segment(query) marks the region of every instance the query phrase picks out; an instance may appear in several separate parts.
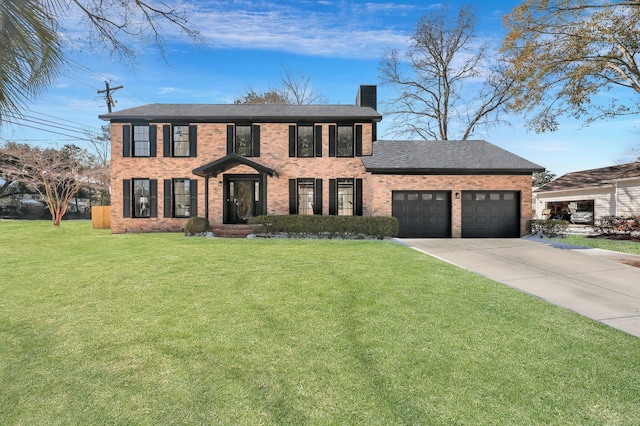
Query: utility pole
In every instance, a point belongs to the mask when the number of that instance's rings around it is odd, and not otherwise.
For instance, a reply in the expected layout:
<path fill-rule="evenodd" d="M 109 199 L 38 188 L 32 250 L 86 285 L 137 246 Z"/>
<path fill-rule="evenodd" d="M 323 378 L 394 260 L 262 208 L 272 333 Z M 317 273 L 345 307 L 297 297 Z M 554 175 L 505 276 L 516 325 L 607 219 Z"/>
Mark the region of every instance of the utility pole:
<path fill-rule="evenodd" d="M 123 88 L 123 86 L 119 86 L 111 88 L 110 88 L 109 84 L 106 80 L 105 83 L 106 89 L 104 90 L 98 90 L 97 93 L 99 94 L 106 93 L 105 97 L 108 109 L 108 112 L 111 113 L 112 111 L 112 106 L 116 106 L 110 93 L 122 88 Z"/>

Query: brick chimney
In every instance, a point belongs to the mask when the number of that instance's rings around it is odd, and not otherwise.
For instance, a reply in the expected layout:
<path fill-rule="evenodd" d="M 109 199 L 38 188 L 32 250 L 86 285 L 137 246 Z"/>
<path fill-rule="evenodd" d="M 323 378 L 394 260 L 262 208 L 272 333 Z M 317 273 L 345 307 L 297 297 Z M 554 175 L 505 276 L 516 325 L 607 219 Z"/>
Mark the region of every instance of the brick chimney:
<path fill-rule="evenodd" d="M 377 85 L 360 85 L 356 98 L 356 105 L 364 107 L 369 107 L 377 111 Z M 373 122 L 372 131 L 373 141 L 377 140 L 377 123 Z"/>

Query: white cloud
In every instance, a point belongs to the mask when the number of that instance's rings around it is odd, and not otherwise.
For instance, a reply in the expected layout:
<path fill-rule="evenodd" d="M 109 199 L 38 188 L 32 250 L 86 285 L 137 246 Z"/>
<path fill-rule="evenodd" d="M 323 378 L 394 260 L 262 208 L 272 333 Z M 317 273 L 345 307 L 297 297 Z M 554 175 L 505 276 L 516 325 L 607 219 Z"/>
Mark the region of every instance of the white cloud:
<path fill-rule="evenodd" d="M 315 10 L 301 9 L 271 4 L 261 9 L 246 10 L 200 9 L 190 14 L 190 18 L 206 38 L 210 47 L 215 48 L 258 49 L 280 51 L 313 56 L 359 58 L 379 58 L 386 47 L 404 48 L 410 40 L 407 34 L 393 29 L 391 25 L 372 24 L 370 19 L 347 11 L 329 14 Z M 390 7 L 384 5 L 378 7 Z"/>

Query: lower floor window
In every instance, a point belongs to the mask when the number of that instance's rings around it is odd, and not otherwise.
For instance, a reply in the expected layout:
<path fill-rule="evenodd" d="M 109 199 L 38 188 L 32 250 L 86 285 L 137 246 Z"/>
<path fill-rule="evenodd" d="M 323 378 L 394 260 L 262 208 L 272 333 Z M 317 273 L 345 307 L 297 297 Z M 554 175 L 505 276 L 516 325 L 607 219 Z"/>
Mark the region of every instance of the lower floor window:
<path fill-rule="evenodd" d="M 338 179 L 337 186 L 338 184 L 338 200 L 337 198 L 338 206 L 337 210 L 338 215 L 348 215 L 350 216 L 354 214 L 354 179 Z"/>
<path fill-rule="evenodd" d="M 174 217 L 190 217 L 190 179 L 173 179 L 173 195 Z"/>
<path fill-rule="evenodd" d="M 143 217 L 150 217 L 150 179 L 133 179 L 133 216 L 138 218 Z"/>
<path fill-rule="evenodd" d="M 329 179 L 329 215 L 356 216 L 360 216 L 363 214 L 362 199 L 362 179 L 347 178 Z"/>
<path fill-rule="evenodd" d="M 298 179 L 298 214 L 305 215 L 314 215 L 314 179 Z"/>

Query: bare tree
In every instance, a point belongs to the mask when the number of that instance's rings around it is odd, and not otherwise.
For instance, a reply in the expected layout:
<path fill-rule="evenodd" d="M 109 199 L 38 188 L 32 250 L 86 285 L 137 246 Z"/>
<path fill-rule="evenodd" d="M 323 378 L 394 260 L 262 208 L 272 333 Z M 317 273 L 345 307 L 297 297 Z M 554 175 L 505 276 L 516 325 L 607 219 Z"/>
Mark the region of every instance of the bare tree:
<path fill-rule="evenodd" d="M 58 75 L 65 62 L 65 57 L 62 48 L 64 37 L 69 37 L 75 31 L 84 29 L 83 41 L 89 42 L 93 50 L 104 50 L 126 63 L 133 64 L 135 59 L 135 42 L 148 43 L 151 39 L 164 57 L 164 36 L 168 26 L 177 28 L 197 43 L 204 41 L 198 30 L 193 28 L 186 16 L 184 6 L 172 6 L 173 2 L 154 0 L 0 0 L 0 88 L 0 121 L 5 112 L 20 113 L 24 103 L 39 96 Z M 76 23 L 75 16 L 81 16 L 80 28 L 66 28 L 67 22 Z"/>
<path fill-rule="evenodd" d="M 640 1 L 570 0 L 526 0 L 503 19 L 508 32 L 503 42 L 502 50 L 509 62 L 508 72 L 516 81 L 510 106 L 513 111 L 526 113 L 529 127 L 538 132 L 553 131 L 558 128 L 557 116 L 567 115 L 583 121 L 587 125 L 595 120 L 640 114 Z M 604 102 L 597 98 L 606 95 Z"/>
<path fill-rule="evenodd" d="M 447 140 L 455 134 L 455 139 L 467 140 L 478 131 L 502 123 L 500 116 L 509 97 L 510 83 L 496 67 L 489 64 L 489 50 L 486 44 L 481 44 L 474 35 L 476 19 L 473 9 L 469 6 L 461 7 L 453 17 L 446 5 L 439 9 L 421 17 L 417 24 L 410 49 L 403 54 L 396 50 L 387 51 L 381 61 L 379 69 L 382 83 L 395 89 L 395 96 L 385 104 L 385 113 L 394 117 L 393 135 L 416 137 L 426 139 Z"/>
<path fill-rule="evenodd" d="M 326 98 L 321 94 L 313 90 L 311 83 L 311 75 L 303 72 L 294 72 L 288 67 L 284 67 L 280 74 L 280 82 L 283 88 L 282 91 L 289 104 L 296 105 L 302 105 L 321 104 L 327 102 Z"/>
<path fill-rule="evenodd" d="M 110 127 L 108 124 L 101 126 L 101 134 L 97 135 L 91 133 L 87 135 L 93 148 L 91 154 L 95 160 L 93 179 L 95 183 L 92 187 L 98 190 L 98 196 L 100 205 L 110 205 L 110 199 L 109 187 L 110 181 L 110 170 L 111 146 Z"/>
<path fill-rule="evenodd" d="M 252 86 L 248 86 L 234 102 L 236 104 L 276 104 L 299 105 L 305 105 L 326 103 L 326 98 L 321 94 L 313 90 L 311 84 L 311 76 L 302 72 L 294 72 L 288 67 L 284 67 L 280 74 L 280 87 L 270 88 L 263 92 L 256 92 Z"/>
<path fill-rule="evenodd" d="M 243 92 L 238 99 L 234 100 L 234 104 L 261 105 L 275 104 L 280 105 L 288 104 L 290 103 L 280 89 L 269 89 L 265 92 L 259 93 L 254 90 L 252 86 L 248 86 Z"/>
<path fill-rule="evenodd" d="M 0 164 L 2 168 L 2 174 L 7 176 L 11 180 L 18 181 L 29 185 L 38 192 L 46 204 L 52 216 L 53 224 L 58 227 L 71 201 L 79 190 L 84 186 L 100 186 L 93 176 L 102 172 L 96 164 L 96 159 L 84 150 L 74 145 L 67 145 L 60 150 L 36 147 L 27 144 L 7 143 L 0 150 Z"/>

